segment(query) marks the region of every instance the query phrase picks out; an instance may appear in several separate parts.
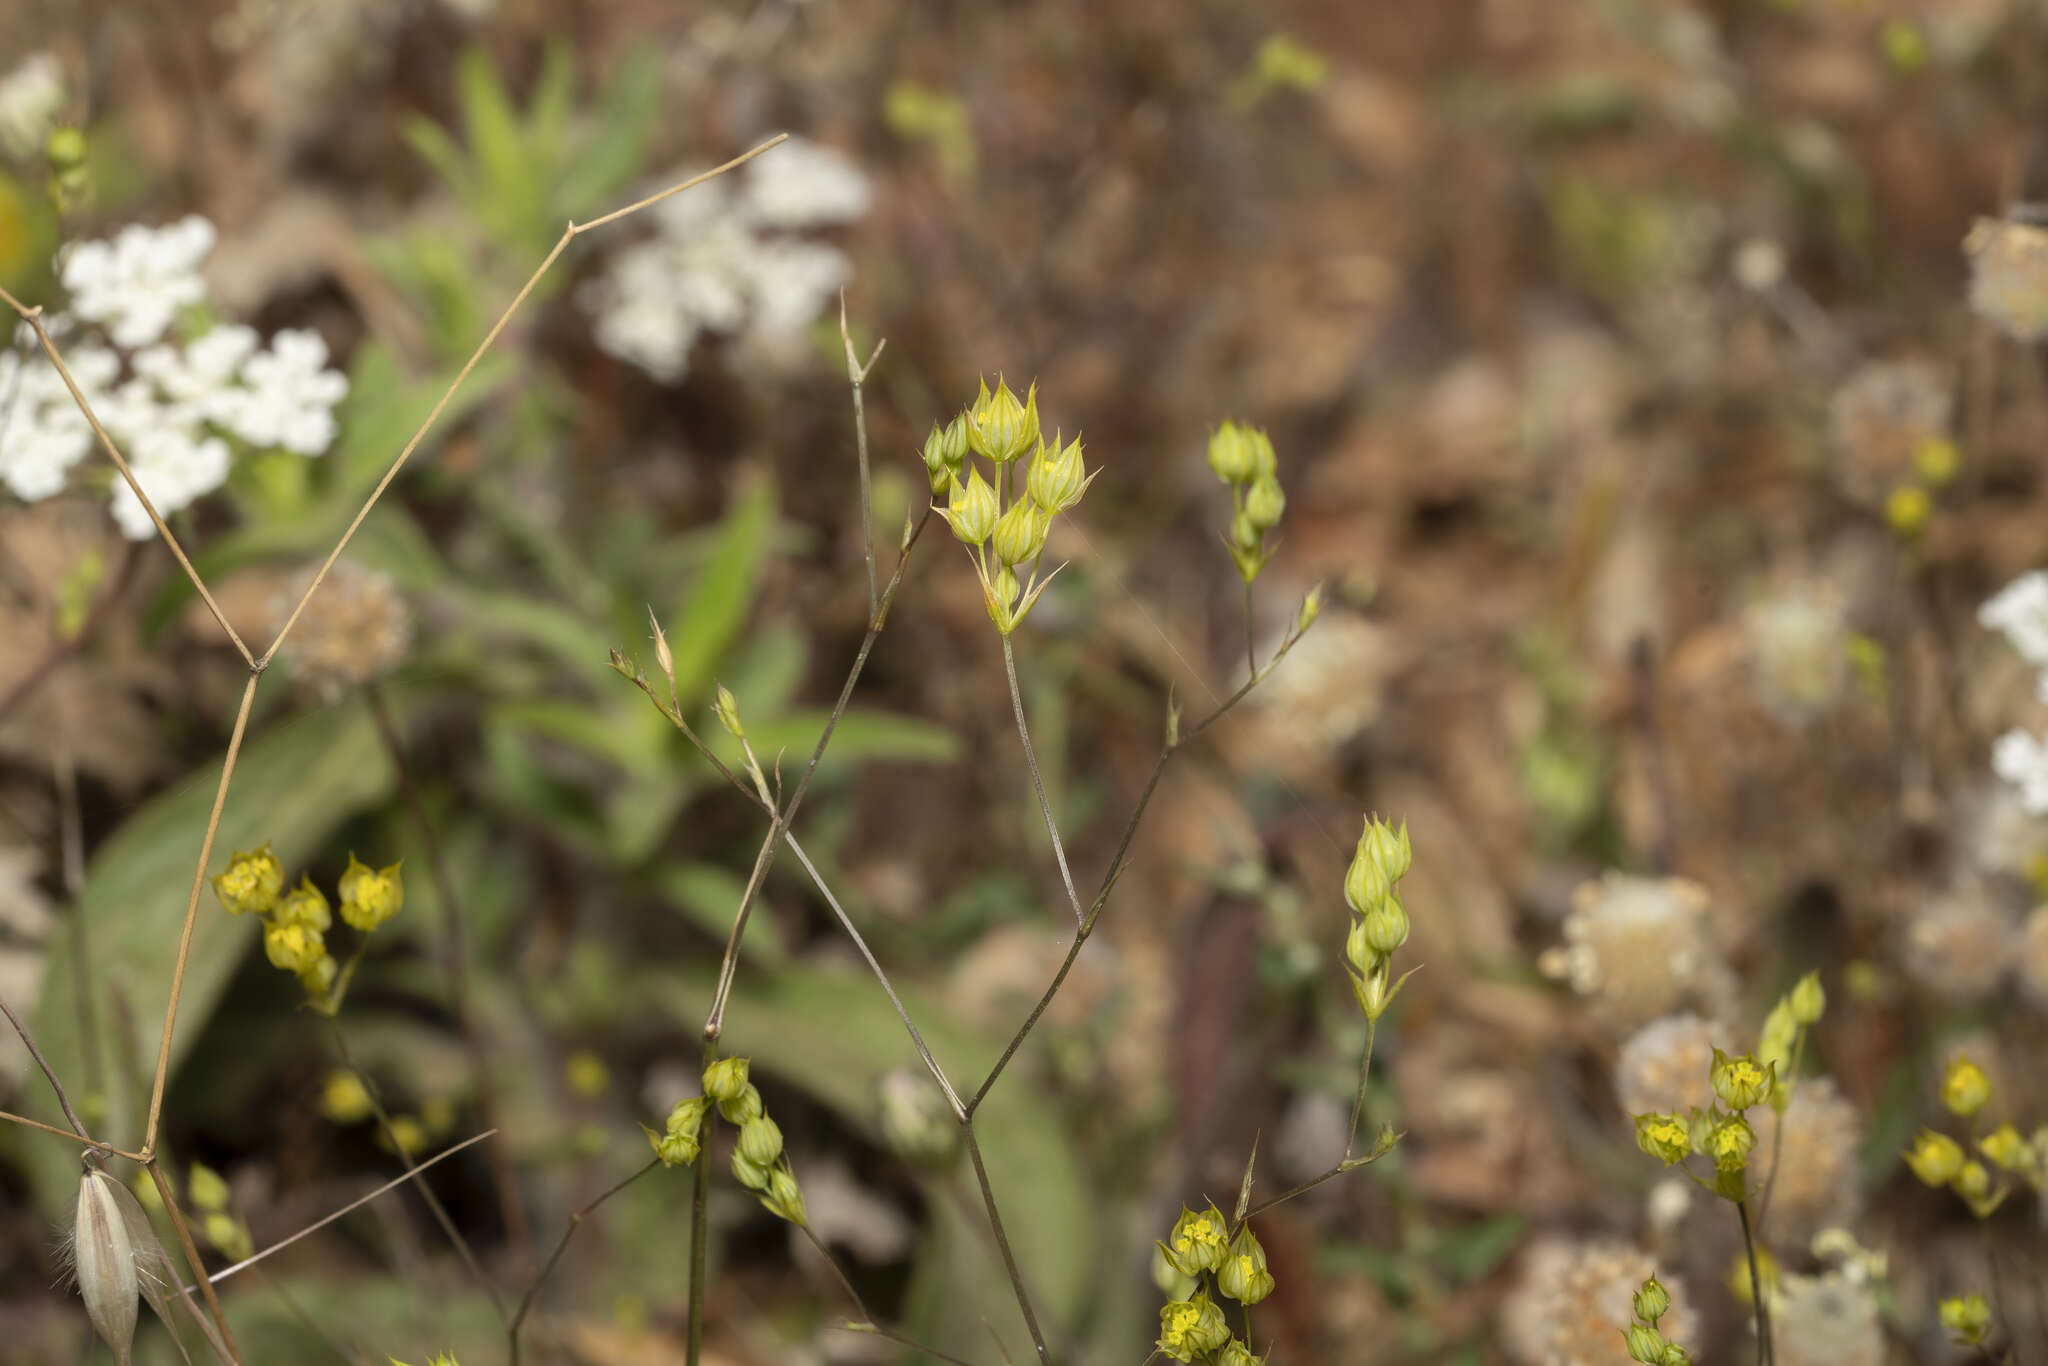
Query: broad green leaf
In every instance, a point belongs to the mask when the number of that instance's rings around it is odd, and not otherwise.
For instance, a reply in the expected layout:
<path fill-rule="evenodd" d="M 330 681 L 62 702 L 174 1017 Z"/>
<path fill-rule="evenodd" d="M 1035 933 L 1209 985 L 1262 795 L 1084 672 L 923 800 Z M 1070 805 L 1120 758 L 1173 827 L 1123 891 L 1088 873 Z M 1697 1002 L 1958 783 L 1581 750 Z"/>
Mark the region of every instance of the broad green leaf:
<path fill-rule="evenodd" d="M 722 942 L 728 934 L 745 890 L 745 879 L 728 869 L 708 862 L 671 864 L 657 872 L 657 883 L 665 901 L 715 941 Z M 777 938 L 769 921 L 758 905 L 750 917 L 742 943 L 746 959 L 773 970 L 786 962 L 788 956 Z"/>
<path fill-rule="evenodd" d="M 563 216 L 581 219 L 619 206 L 606 201 L 618 196 L 641 170 L 660 95 L 660 65 L 656 52 L 642 44 L 631 51 L 605 89 L 597 126 L 582 142 L 574 159 L 563 169 L 555 206 Z"/>
<path fill-rule="evenodd" d="M 712 550 L 687 587 L 681 606 L 663 623 L 675 661 L 675 679 L 679 697 L 688 706 L 706 695 L 715 670 L 746 622 L 767 558 L 774 523 L 772 483 L 764 477 L 752 480 L 720 524 Z"/>
<path fill-rule="evenodd" d="M 504 635 L 548 651 L 565 667 L 571 676 L 594 679 L 603 671 L 611 646 L 605 631 L 572 611 L 538 599 L 512 593 L 467 592 L 461 595 L 461 615 L 467 623 L 488 633 Z"/>
<path fill-rule="evenodd" d="M 90 1073 L 81 1034 L 72 936 L 51 938 L 45 996 L 35 1016 L 39 1042 L 76 1102 L 85 1100 L 94 1075 L 99 1083 L 94 1131 L 124 1147 L 140 1143 L 148 1099 L 111 1080 L 152 1073 L 176 949 L 199 848 L 217 785 L 220 764 L 214 760 L 136 811 L 94 855 L 80 905 L 89 940 L 88 968 L 99 1055 Z M 338 824 L 390 793 L 394 774 L 365 708 L 351 703 L 306 712 L 261 730 L 246 741 L 228 794 L 207 875 L 218 872 L 233 851 L 270 843 L 292 878 Z M 173 1069 L 202 1026 L 255 931 L 254 918 L 229 916 L 203 887 L 171 1054 Z M 36 1195 L 53 1218 L 75 1193 L 77 1150 L 57 1138 L 28 1134 L 34 1143 L 16 1143 L 35 1179 Z M 63 1122 L 44 1087 L 27 1090 L 21 1104 L 39 1118 Z"/>

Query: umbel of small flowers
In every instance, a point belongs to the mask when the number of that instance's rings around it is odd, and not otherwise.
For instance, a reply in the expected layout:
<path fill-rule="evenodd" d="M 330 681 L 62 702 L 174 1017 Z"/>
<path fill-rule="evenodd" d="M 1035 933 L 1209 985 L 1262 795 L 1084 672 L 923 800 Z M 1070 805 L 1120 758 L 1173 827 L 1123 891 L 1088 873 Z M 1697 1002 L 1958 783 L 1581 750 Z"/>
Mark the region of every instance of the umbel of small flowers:
<path fill-rule="evenodd" d="M 218 900 L 230 914 L 254 914 L 262 921 L 265 955 L 276 968 L 295 974 L 306 992 L 308 1007 L 330 1016 L 337 1012 L 371 934 L 398 913 L 403 904 L 403 888 L 399 863 L 375 870 L 357 860 L 353 853 L 338 885 L 340 919 L 362 937 L 345 967 L 338 963 L 325 942 L 334 917 L 326 897 L 304 874 L 298 887 L 285 891 L 283 868 L 268 844 L 253 851 L 234 853 L 225 868 L 211 880 Z"/>
<path fill-rule="evenodd" d="M 1246 1222 L 1241 1222 L 1234 1233 L 1222 1212 L 1212 1203 L 1200 1212 L 1185 1208 L 1166 1239 L 1156 1244 L 1155 1277 L 1170 1298 L 1160 1311 L 1161 1330 L 1157 1345 L 1159 1353 L 1175 1361 L 1213 1363 L 1217 1366 L 1245 1366 L 1264 1361 L 1230 1331 L 1217 1295 L 1248 1308 L 1268 1298 L 1276 1286 L 1264 1250 Z"/>
<path fill-rule="evenodd" d="M 943 428 L 933 425 L 922 455 L 933 495 L 945 494 L 948 503 L 940 512 L 958 539 L 969 548 L 991 620 L 1006 637 L 1024 620 L 1053 576 L 1038 574 L 1052 520 L 1079 503 L 1095 475 L 1084 470 L 1081 439 L 1064 442 L 1057 432 L 1049 444 L 1042 439 L 1034 384 L 1021 401 L 1000 377 L 993 393 L 983 381 L 975 402 Z M 989 463 L 994 478 L 985 478 L 975 456 Z"/>
<path fill-rule="evenodd" d="M 68 367 L 104 427 L 125 453 L 137 482 L 160 514 L 167 517 L 222 485 L 237 455 L 272 450 L 316 458 L 330 446 L 339 430 L 333 412 L 348 391 L 345 375 L 328 368 L 328 350 L 316 332 L 280 330 L 266 349 L 253 329 L 214 319 L 200 267 L 216 239 L 211 222 L 192 216 L 161 228 L 131 225 L 109 240 L 78 242 L 66 255 L 60 272 L 68 303 L 44 314 L 44 327 L 64 341 Z M 0 484 L 27 503 L 59 495 L 96 441 L 94 432 L 59 373 L 42 354 L 17 348 L 0 351 Z M 111 514 L 129 539 L 148 539 L 155 525 L 125 479 L 112 483 Z"/>
<path fill-rule="evenodd" d="M 1931 1128 L 1923 1129 L 1903 1158 L 1918 1179 L 1928 1186 L 1950 1188 L 1980 1221 L 1989 1218 L 2013 1192 L 2015 1178 L 2040 1196 L 2048 1187 L 2048 1125 L 2039 1126 L 2027 1137 L 2008 1121 L 1987 1132 L 1981 1132 L 1980 1116 L 1994 1096 L 1989 1077 L 1973 1060 L 1959 1054 L 1945 1071 L 1941 1092 L 1944 1107 L 1969 1126 L 1976 1149 L 1991 1165 L 1972 1156 L 1958 1140 Z"/>
<path fill-rule="evenodd" d="M 1227 420 L 1210 436 L 1207 451 L 1208 463 L 1219 478 L 1233 489 L 1234 513 L 1231 528 L 1225 539 L 1231 557 L 1247 586 L 1256 578 L 1274 552 L 1266 536 L 1278 523 L 1285 509 L 1285 496 L 1277 477 L 1276 454 L 1271 440 L 1263 430 Z"/>
<path fill-rule="evenodd" d="M 704 1119 L 713 1109 L 739 1131 L 731 1162 L 733 1174 L 773 1215 L 799 1227 L 808 1227 L 806 1207 L 784 1149 L 780 1129 L 765 1111 L 761 1095 L 749 1079 L 749 1059 L 736 1057 L 709 1061 L 702 1072 L 703 1093 L 678 1102 L 669 1113 L 662 1133 L 643 1126 L 655 1154 L 665 1167 L 692 1166 L 701 1155 Z"/>

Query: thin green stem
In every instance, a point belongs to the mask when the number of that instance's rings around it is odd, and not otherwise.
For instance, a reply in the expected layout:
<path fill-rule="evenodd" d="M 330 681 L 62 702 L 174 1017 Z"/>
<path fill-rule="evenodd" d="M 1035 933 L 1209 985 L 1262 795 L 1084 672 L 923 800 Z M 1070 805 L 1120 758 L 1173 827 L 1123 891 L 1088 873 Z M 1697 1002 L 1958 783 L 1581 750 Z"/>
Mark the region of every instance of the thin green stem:
<path fill-rule="evenodd" d="M 1758 1238 L 1762 1237 L 1770 1209 L 1771 1199 L 1778 1176 L 1792 1089 L 1796 1087 L 1808 1030 L 1803 1026 L 1797 1030 L 1788 1076 L 1783 1080 L 1787 1090 L 1786 1112 L 1776 1114 L 1771 1149 L 1770 1170 L 1760 1197 L 1756 1222 Z"/>
<path fill-rule="evenodd" d="M 1004 1229 L 971 1119 L 962 1124 L 962 1131 L 981 1193 L 986 1213 L 1004 1265 L 1041 1366 L 1048 1366 L 1052 1360 L 1012 1248 Z"/>
<path fill-rule="evenodd" d="M 1367 1089 L 1376 1036 L 1376 1019 L 1368 1016 L 1367 1035 L 1360 1071 L 1360 1075 L 1348 1126 L 1346 1142 L 1340 1166 L 1351 1159 Z"/>
<path fill-rule="evenodd" d="M 693 1172 L 689 1266 L 689 1301 L 686 1332 L 686 1366 L 700 1366 L 703 1342 L 708 1231 L 709 1177 L 709 1153 L 700 1150 Z M 716 1056 L 714 1046 L 707 1044 L 705 1062 L 707 1066 Z"/>
<path fill-rule="evenodd" d="M 1758 1366 L 1771 1366 L 1773 1355 L 1767 1291 L 1760 1274 L 1756 1247 L 1746 1202 L 1738 1199 L 1736 1205 L 1743 1235 L 1753 1300 L 1758 1338 Z"/>
<path fill-rule="evenodd" d="M 1033 787 L 1048 833 L 1062 881 L 1078 926 L 1085 922 L 1086 918 L 1071 873 L 1065 851 L 1049 801 L 1029 733 L 1015 661 L 1012 639 L 1008 634 L 1002 636 L 1003 660 L 1014 714 Z"/>
<path fill-rule="evenodd" d="M 863 556 L 867 582 L 869 614 L 872 620 L 879 607 L 874 546 L 868 435 L 864 410 L 864 382 L 886 345 L 886 338 L 879 341 L 865 364 L 858 363 L 848 326 L 843 289 L 840 294 L 840 328 L 853 404 L 856 430 Z"/>

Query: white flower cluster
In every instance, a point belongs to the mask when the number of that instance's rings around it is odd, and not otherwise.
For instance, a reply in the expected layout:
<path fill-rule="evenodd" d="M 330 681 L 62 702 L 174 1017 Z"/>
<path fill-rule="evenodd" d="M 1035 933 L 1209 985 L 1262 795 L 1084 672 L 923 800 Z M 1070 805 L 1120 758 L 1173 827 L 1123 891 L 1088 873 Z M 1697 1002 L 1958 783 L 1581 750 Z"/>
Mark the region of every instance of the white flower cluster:
<path fill-rule="evenodd" d="M 62 111 L 65 97 L 62 69 L 57 57 L 48 52 L 35 52 L 26 57 L 0 81 L 0 153 L 20 162 L 41 156 L 46 139 Z"/>
<path fill-rule="evenodd" d="M 792 139 L 747 165 L 736 190 L 716 179 L 665 200 L 651 211 L 659 227 L 657 237 L 619 251 L 606 274 L 585 293 L 584 302 L 596 316 L 595 338 L 604 350 L 639 366 L 660 381 L 673 382 L 686 373 L 691 347 L 705 333 L 747 333 L 769 339 L 797 333 L 813 321 L 849 276 L 849 260 L 836 248 L 791 234 L 860 218 L 872 202 L 868 178 L 838 153 L 802 139 Z"/>
<path fill-rule="evenodd" d="M 2048 703 L 2048 571 L 2036 570 L 2020 576 L 1979 607 L 1978 620 L 1985 628 L 1999 631 L 2027 663 L 2039 671 L 2036 685 L 2037 697 Z M 2048 814 L 2048 744 L 2026 731 L 2014 728 L 1995 741 L 1992 754 L 1993 772 L 2016 788 L 2023 807 L 2032 815 Z"/>
<path fill-rule="evenodd" d="M 220 323 L 187 338 L 173 332 L 174 320 L 207 300 L 199 268 L 214 242 L 213 225 L 196 215 L 160 229 L 131 225 L 110 241 L 80 242 L 65 261 L 60 276 L 71 300 L 67 311 L 45 315 L 48 329 L 63 340 L 66 365 L 157 511 L 166 517 L 222 485 L 232 462 L 231 437 L 252 449 L 280 449 L 311 457 L 323 454 L 337 433 L 333 411 L 348 391 L 345 375 L 328 368 L 328 350 L 317 333 L 281 330 L 266 349 L 253 329 Z M 25 502 L 57 495 L 96 439 L 60 375 L 32 345 L 24 325 L 11 352 L 0 353 L 0 483 Z M 114 481 L 111 512 L 127 537 L 143 540 L 154 533 L 153 522 L 126 480 Z"/>

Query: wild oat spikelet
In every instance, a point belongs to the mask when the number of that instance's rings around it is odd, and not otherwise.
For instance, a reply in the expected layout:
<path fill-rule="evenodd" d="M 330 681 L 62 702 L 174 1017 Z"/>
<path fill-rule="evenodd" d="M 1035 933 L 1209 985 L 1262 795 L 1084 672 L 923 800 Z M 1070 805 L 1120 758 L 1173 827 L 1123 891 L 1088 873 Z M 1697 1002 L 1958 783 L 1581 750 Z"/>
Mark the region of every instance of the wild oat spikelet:
<path fill-rule="evenodd" d="M 68 1253 L 89 1318 L 96 1333 L 107 1343 L 120 1366 L 128 1366 L 138 1317 L 139 1295 L 168 1326 L 171 1308 L 164 1288 L 171 1278 L 168 1259 L 136 1196 L 89 1157 L 82 1175 Z"/>
<path fill-rule="evenodd" d="M 1658 1270 L 1650 1256 L 1618 1240 L 1576 1241 L 1546 1238 L 1526 1252 L 1520 1280 L 1501 1307 L 1502 1338 L 1521 1366 L 1626 1366 L 1630 1360 L 1621 1330 L 1631 1321 L 1636 1291 Z M 1671 1341 L 1691 1342 L 1697 1326 L 1682 1283 L 1668 1275 L 1657 1275 L 1672 1301 L 1659 1323 L 1659 1330 Z"/>

